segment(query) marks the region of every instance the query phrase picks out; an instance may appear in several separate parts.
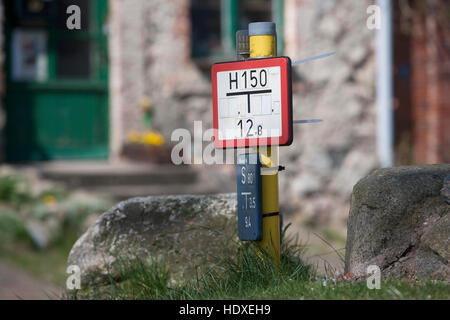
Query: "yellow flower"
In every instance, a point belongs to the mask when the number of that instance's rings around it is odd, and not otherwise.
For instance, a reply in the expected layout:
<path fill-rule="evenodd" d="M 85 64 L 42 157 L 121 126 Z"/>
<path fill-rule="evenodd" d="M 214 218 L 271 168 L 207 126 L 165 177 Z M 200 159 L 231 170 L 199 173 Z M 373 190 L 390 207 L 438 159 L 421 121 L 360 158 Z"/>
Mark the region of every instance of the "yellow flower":
<path fill-rule="evenodd" d="M 43 199 L 43 203 L 47 205 L 54 205 L 56 202 L 56 200 L 54 196 L 52 195 L 45 195 Z"/>
<path fill-rule="evenodd" d="M 144 133 L 141 137 L 141 143 L 149 145 L 160 146 L 164 144 L 164 137 L 160 134 L 156 132 L 151 131 Z"/>
<path fill-rule="evenodd" d="M 129 143 L 135 143 L 149 145 L 160 146 L 164 144 L 165 140 L 163 136 L 159 133 L 154 131 L 148 131 L 144 133 L 140 133 L 135 131 L 132 131 L 128 133 L 127 139 Z"/>

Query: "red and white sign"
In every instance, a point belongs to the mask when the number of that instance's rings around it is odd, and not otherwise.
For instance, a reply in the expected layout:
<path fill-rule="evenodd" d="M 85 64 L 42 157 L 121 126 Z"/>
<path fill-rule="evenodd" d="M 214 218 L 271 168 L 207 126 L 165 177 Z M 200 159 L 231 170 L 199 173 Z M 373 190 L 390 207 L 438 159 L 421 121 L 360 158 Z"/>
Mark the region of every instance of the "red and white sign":
<path fill-rule="evenodd" d="M 287 57 L 275 57 L 214 64 L 212 68 L 213 121 L 214 132 L 214 145 L 218 148 L 228 148 L 279 145 L 291 145 L 293 137 L 292 124 L 291 60 Z"/>

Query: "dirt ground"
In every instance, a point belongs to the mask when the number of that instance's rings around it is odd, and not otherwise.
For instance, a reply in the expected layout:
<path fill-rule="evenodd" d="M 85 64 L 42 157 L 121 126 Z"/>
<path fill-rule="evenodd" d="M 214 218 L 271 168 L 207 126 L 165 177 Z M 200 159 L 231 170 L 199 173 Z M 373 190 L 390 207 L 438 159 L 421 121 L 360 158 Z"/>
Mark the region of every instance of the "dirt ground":
<path fill-rule="evenodd" d="M 325 275 L 333 277 L 344 274 L 344 263 L 343 259 L 345 255 L 344 244 L 332 243 L 326 240 L 324 235 L 319 231 L 315 231 L 310 228 L 306 227 L 295 217 L 286 217 L 284 223 L 285 225 L 291 223 L 291 225 L 287 232 L 287 236 L 291 238 L 297 237 L 298 241 L 305 249 L 303 259 L 305 262 L 315 267 L 319 275 Z"/>
<path fill-rule="evenodd" d="M 16 267 L 0 261 L 0 300 L 15 300 L 19 299 L 30 300 L 48 300 L 59 299 L 60 293 L 61 290 L 47 283 L 43 283 L 42 281 L 35 279 Z"/>

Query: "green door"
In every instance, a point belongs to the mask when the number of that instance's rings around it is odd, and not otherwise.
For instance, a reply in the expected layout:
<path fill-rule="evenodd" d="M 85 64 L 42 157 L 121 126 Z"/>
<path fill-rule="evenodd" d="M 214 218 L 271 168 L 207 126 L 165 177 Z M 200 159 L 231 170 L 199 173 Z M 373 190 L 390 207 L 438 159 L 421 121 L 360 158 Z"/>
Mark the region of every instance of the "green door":
<path fill-rule="evenodd" d="M 108 79 L 107 42 L 106 38 L 107 0 L 16 0 L 4 2 L 6 13 L 5 39 L 6 49 L 6 88 L 5 105 L 7 114 L 5 151 L 8 162 L 60 159 L 107 158 L 108 152 Z"/>

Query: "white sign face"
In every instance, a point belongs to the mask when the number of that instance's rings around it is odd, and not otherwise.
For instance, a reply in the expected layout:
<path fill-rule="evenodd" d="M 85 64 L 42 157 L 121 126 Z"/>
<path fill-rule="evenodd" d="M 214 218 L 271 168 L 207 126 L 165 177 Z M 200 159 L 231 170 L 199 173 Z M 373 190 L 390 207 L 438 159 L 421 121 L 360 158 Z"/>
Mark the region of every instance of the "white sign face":
<path fill-rule="evenodd" d="M 281 95 L 281 69 L 278 65 L 273 67 L 246 69 L 217 72 L 218 139 L 222 140 L 241 139 L 264 138 L 276 138 L 282 136 Z"/>

